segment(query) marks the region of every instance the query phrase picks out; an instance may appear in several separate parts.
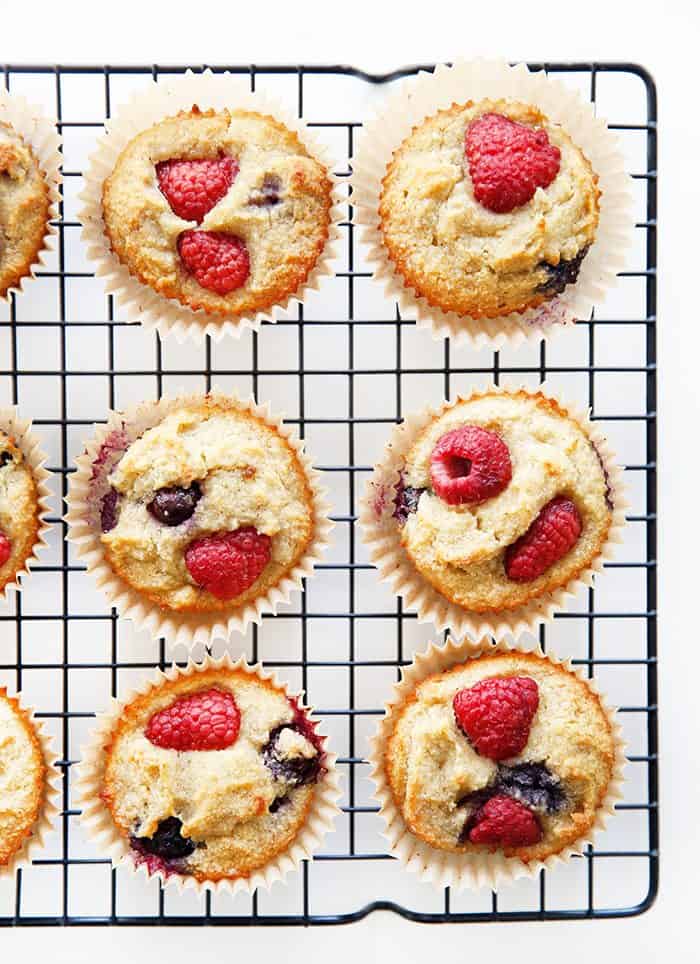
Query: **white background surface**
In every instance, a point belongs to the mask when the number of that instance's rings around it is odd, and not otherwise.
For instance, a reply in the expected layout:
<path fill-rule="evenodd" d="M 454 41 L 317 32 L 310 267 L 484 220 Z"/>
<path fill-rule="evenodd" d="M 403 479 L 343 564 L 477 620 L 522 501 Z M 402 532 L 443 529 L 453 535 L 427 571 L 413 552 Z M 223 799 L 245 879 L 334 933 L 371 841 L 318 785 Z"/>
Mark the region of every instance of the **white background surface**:
<path fill-rule="evenodd" d="M 2 955 L 76 962 L 215 960 L 307 960 L 422 961 L 438 955 L 444 960 L 489 958 L 493 962 L 611 960 L 618 955 L 640 964 L 656 960 L 693 961 L 700 960 L 694 915 L 699 879 L 697 850 L 700 783 L 698 760 L 700 675 L 696 663 L 697 634 L 691 608 L 697 579 L 698 509 L 698 373 L 700 369 L 697 301 L 700 138 L 696 107 L 699 78 L 700 13 L 690 4 L 603 3 L 590 0 L 584 4 L 501 2 L 496 5 L 429 3 L 280 3 L 275 0 L 252 4 L 137 3 L 123 0 L 117 5 L 37 2 L 23 9 L 14 4 L 3 17 L 0 62 L 200 62 L 343 62 L 383 71 L 407 63 L 446 60 L 459 56 L 502 55 L 514 60 L 631 60 L 647 66 L 657 79 L 660 111 L 659 310 L 660 415 L 660 675 L 662 787 L 661 894 L 652 911 L 629 921 L 528 924 L 421 926 L 380 914 L 353 926 L 312 930 L 208 929 L 22 930 L 2 933 Z"/>

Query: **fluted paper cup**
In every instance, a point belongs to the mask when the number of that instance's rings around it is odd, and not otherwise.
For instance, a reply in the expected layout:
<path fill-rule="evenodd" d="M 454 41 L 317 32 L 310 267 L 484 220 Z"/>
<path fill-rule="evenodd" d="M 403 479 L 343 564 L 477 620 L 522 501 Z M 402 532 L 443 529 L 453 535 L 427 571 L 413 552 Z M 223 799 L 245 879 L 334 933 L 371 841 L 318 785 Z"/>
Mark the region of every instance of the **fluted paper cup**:
<path fill-rule="evenodd" d="M 308 707 L 272 674 L 258 664 L 250 665 L 242 657 L 234 663 L 227 654 L 218 659 L 208 656 L 201 663 L 190 662 L 183 668 L 172 666 L 118 700 L 113 699 L 109 708 L 98 716 L 95 728 L 87 745 L 82 748 L 76 786 L 78 805 L 82 808 L 81 821 L 89 837 L 100 851 L 109 854 L 115 866 L 125 866 L 144 878 L 155 877 L 163 884 L 181 891 L 191 889 L 199 893 L 205 892 L 234 894 L 243 891 L 251 893 L 260 888 L 268 889 L 274 882 L 282 880 L 304 860 L 310 859 L 332 826 L 339 811 L 340 784 L 335 755 L 324 746 L 323 768 L 305 824 L 287 849 L 248 876 L 200 881 L 190 875 L 149 869 L 144 862 L 136 860 L 128 841 L 118 832 L 108 808 L 101 798 L 106 761 L 105 750 L 126 706 L 136 698 L 154 691 L 167 680 L 173 680 L 221 668 L 241 671 L 267 681 L 287 697 L 297 699 L 297 705 L 306 714 L 311 715 L 313 710 Z"/>
<path fill-rule="evenodd" d="M 569 662 L 549 654 L 545 656 L 540 650 L 491 643 L 487 640 L 474 641 L 449 639 L 443 644 L 430 643 L 425 651 L 417 655 L 412 663 L 403 669 L 400 682 L 396 684 L 372 742 L 370 755 L 371 773 L 390 851 L 409 871 L 440 888 L 451 886 L 454 890 L 488 888 L 495 891 L 522 877 L 535 878 L 542 869 L 552 870 L 580 854 L 613 815 L 616 803 L 622 799 L 623 771 L 626 760 L 621 726 L 614 709 L 607 704 L 595 681 L 586 677 Z M 544 860 L 526 861 L 497 852 L 459 854 L 432 847 L 410 831 L 395 803 L 385 770 L 385 755 L 394 724 L 394 715 L 412 695 L 416 687 L 427 678 L 484 655 L 500 653 L 534 653 L 538 656 L 575 674 L 597 698 L 600 706 L 609 723 L 614 745 L 614 758 L 611 777 L 604 797 L 597 809 L 593 825 L 577 840 Z"/>
<path fill-rule="evenodd" d="M 449 337 L 470 342 L 475 348 L 515 347 L 526 339 L 547 337 L 578 319 L 586 319 L 616 280 L 617 272 L 624 267 L 634 228 L 631 179 L 624 171 L 624 159 L 618 138 L 595 112 L 592 104 L 543 71 L 531 72 L 524 63 L 511 67 L 504 61 L 473 60 L 438 66 L 432 74 L 424 71 L 404 81 L 399 90 L 390 96 L 372 119 L 364 124 L 352 164 L 352 200 L 355 220 L 375 279 L 383 286 L 386 296 L 397 301 L 404 317 L 415 318 L 418 326 L 430 330 L 435 338 Z M 378 209 L 383 177 L 393 155 L 412 130 L 427 118 L 452 105 L 504 97 L 537 106 L 551 121 L 561 125 L 589 160 L 600 181 L 600 217 L 595 240 L 582 263 L 578 279 L 561 294 L 536 308 L 491 319 L 477 319 L 434 307 L 406 283 L 389 258 L 382 239 Z"/>

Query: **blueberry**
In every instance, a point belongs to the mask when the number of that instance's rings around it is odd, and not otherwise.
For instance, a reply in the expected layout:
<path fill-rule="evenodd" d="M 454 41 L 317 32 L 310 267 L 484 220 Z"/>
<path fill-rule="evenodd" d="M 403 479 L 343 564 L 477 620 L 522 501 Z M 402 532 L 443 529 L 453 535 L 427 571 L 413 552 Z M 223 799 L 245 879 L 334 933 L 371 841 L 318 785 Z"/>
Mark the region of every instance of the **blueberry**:
<path fill-rule="evenodd" d="M 402 474 L 396 487 L 396 495 L 394 501 L 395 508 L 393 516 L 399 523 L 399 525 L 404 525 L 409 515 L 417 510 L 419 500 L 421 495 L 426 489 L 409 486 L 405 486 Z"/>
<path fill-rule="evenodd" d="M 4 467 L 7 464 L 13 461 L 12 455 L 9 451 L 5 450 L 0 453 L 0 468 Z"/>
<path fill-rule="evenodd" d="M 552 296 L 563 292 L 567 284 L 572 284 L 577 280 L 581 264 L 588 250 L 588 245 L 579 251 L 574 258 L 567 260 L 561 259 L 556 266 L 543 261 L 539 266 L 545 270 L 547 276 L 546 280 L 535 288 L 535 293 Z"/>
<path fill-rule="evenodd" d="M 119 495 L 116 489 L 115 490 L 112 486 L 104 496 L 101 503 L 100 516 L 101 528 L 102 532 L 108 532 L 115 528 L 118 516 L 117 507 Z"/>
<path fill-rule="evenodd" d="M 566 795 L 559 778 L 548 769 L 544 763 L 526 762 L 511 766 L 499 765 L 495 779 L 488 785 L 465 795 L 456 802 L 458 807 L 469 807 L 469 813 L 459 837 L 459 843 L 465 843 L 473 826 L 477 812 L 490 798 L 498 794 L 505 794 L 517 800 L 533 811 L 540 813 L 554 813 L 562 810 L 566 805 Z"/>
<path fill-rule="evenodd" d="M 282 724 L 271 731 L 267 743 L 262 749 L 263 761 L 275 778 L 292 786 L 296 786 L 316 782 L 320 769 L 320 758 L 318 752 L 312 759 L 300 756 L 287 758 L 280 756 L 278 750 L 278 740 L 282 730 L 289 729 L 302 733 L 301 729 L 293 724 Z"/>
<path fill-rule="evenodd" d="M 184 858 L 192 854 L 195 849 L 195 844 L 192 840 L 181 835 L 182 822 L 177 817 L 170 817 L 160 822 L 152 837 L 131 837 L 131 843 L 138 852 L 155 855 L 166 861 L 177 860 Z"/>
<path fill-rule="evenodd" d="M 177 486 L 163 488 L 157 491 L 154 498 L 147 506 L 149 512 L 160 522 L 169 526 L 177 526 L 184 522 L 193 515 L 197 503 L 202 495 L 198 482 L 193 482 L 189 488 L 185 488 Z"/>
<path fill-rule="evenodd" d="M 264 207 L 273 206 L 281 202 L 281 181 L 277 176 L 269 174 L 265 174 L 261 188 L 254 191 L 251 195 L 248 203 L 253 206 Z"/>
<path fill-rule="evenodd" d="M 275 798 L 270 804 L 268 808 L 268 812 L 272 814 L 276 813 L 280 808 L 286 805 L 290 802 L 288 795 L 285 795 L 280 797 Z"/>
<path fill-rule="evenodd" d="M 500 766 L 497 779 L 498 792 L 506 793 L 532 809 L 542 813 L 552 813 L 562 810 L 566 803 L 566 795 L 561 785 L 560 779 L 549 770 L 544 763 L 527 762 L 511 766 Z"/>

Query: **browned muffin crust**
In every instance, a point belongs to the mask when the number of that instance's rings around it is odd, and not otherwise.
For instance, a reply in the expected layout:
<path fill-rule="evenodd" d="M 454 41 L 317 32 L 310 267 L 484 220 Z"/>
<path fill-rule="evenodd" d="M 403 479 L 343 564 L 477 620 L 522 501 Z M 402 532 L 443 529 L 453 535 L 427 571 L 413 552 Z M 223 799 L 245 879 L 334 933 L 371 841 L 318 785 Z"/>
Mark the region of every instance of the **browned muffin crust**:
<path fill-rule="evenodd" d="M 24 277 L 30 274 L 31 270 L 45 244 L 49 217 L 50 201 L 48 184 L 31 147 L 14 130 L 10 125 L 0 121 L 0 297 L 5 297 L 11 289 L 16 288 Z"/>
<path fill-rule="evenodd" d="M 196 107 L 165 120 L 136 136 L 123 150 L 111 175 L 103 182 L 103 205 L 105 232 L 115 255 L 141 283 L 191 309 L 232 318 L 261 311 L 283 303 L 306 283 L 329 238 L 332 184 L 325 168 L 311 156 L 297 135 L 271 116 L 248 111 L 201 111 Z M 226 196 L 209 211 L 200 225 L 177 217 L 159 190 L 156 179 L 156 163 L 173 159 L 211 159 L 227 153 L 238 160 L 240 169 Z M 183 264 L 177 252 L 177 237 L 184 231 L 193 229 L 219 231 L 236 235 L 245 241 L 251 261 L 251 274 L 242 287 L 222 295 L 201 286 Z M 266 174 L 273 174 L 281 183 L 281 201 L 270 208 L 250 203 L 250 195 L 259 191 Z"/>

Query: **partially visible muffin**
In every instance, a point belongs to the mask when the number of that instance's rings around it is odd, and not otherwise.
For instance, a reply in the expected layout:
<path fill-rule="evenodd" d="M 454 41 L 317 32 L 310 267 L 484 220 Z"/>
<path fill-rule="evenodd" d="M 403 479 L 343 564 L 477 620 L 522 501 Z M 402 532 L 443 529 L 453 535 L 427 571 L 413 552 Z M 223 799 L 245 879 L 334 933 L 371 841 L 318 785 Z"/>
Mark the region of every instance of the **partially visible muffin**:
<path fill-rule="evenodd" d="M 261 311 L 284 302 L 304 284 L 319 259 L 329 235 L 332 185 L 326 168 L 310 154 L 297 135 L 271 116 L 239 110 L 201 111 L 196 107 L 164 120 L 134 137 L 123 150 L 103 188 L 104 227 L 113 251 L 134 276 L 160 294 L 191 308 L 231 317 Z"/>
<path fill-rule="evenodd" d="M 474 318 L 494 318 L 540 306 L 576 281 L 582 260 L 595 239 L 599 216 L 598 178 L 586 157 L 560 125 L 552 122 L 534 106 L 507 99 L 455 104 L 420 123 L 395 152 L 383 180 L 379 206 L 380 226 L 388 257 L 408 287 L 436 308 Z"/>
<path fill-rule="evenodd" d="M 0 297 L 6 296 L 10 289 L 16 287 L 23 277 L 27 276 L 43 245 L 48 226 L 50 203 L 49 188 L 45 177 L 31 148 L 17 132 L 7 123 L 0 121 Z"/>
<path fill-rule="evenodd" d="M 201 400 L 189 400 L 169 410 L 161 420 L 135 437 L 129 424 L 107 436 L 93 461 L 90 488 L 91 524 L 98 533 L 109 565 L 129 586 L 164 610 L 199 613 L 236 610 L 266 593 L 294 569 L 310 545 L 314 530 L 313 496 L 307 474 L 294 447 L 276 427 L 227 396 L 202 396 Z"/>
<path fill-rule="evenodd" d="M 540 393 L 491 391 L 458 402 L 432 418 L 407 451 L 395 497 L 394 517 L 402 547 L 416 572 L 444 597 L 467 611 L 487 613 L 515 609 L 567 585 L 589 567 L 599 555 L 612 524 L 613 509 L 607 471 L 583 424 L 555 401 Z"/>
<path fill-rule="evenodd" d="M 543 860 L 584 839 L 593 826 L 613 775 L 615 744 L 610 721 L 596 693 L 578 676 L 540 654 L 516 652 L 481 655 L 422 680 L 404 700 L 390 709 L 384 766 L 394 803 L 410 832 L 436 849 L 461 854 L 499 853 L 526 861 Z"/>
<path fill-rule="evenodd" d="M 11 436 L 0 430 L 0 595 L 7 584 L 13 582 L 17 574 L 23 570 L 27 561 L 31 556 L 39 534 L 41 510 L 35 477 L 21 449 Z"/>
<path fill-rule="evenodd" d="M 214 667 L 164 680 L 127 704 L 117 719 L 98 765 L 103 771 L 98 791 L 110 814 L 116 832 L 127 842 L 134 862 L 146 864 L 150 871 L 191 876 L 202 882 L 247 877 L 290 849 L 302 832 L 312 810 L 317 785 L 324 777 L 328 760 L 312 719 L 281 687 L 247 668 Z"/>
<path fill-rule="evenodd" d="M 26 847 L 36 829 L 44 807 L 47 791 L 47 768 L 41 743 L 29 713 L 22 708 L 16 698 L 8 696 L 5 688 L 0 686 L 0 872 Z"/>

